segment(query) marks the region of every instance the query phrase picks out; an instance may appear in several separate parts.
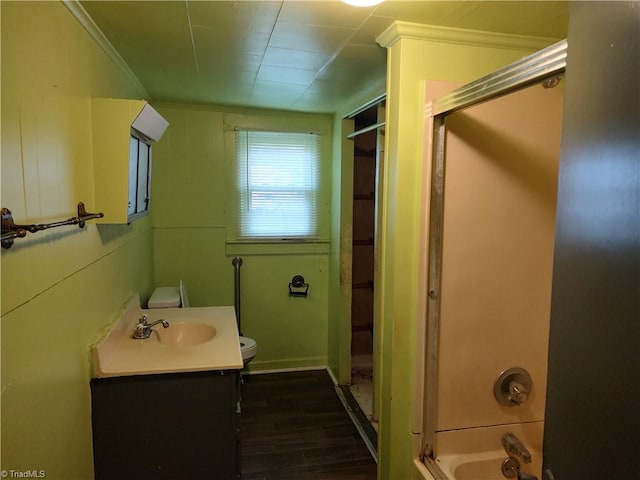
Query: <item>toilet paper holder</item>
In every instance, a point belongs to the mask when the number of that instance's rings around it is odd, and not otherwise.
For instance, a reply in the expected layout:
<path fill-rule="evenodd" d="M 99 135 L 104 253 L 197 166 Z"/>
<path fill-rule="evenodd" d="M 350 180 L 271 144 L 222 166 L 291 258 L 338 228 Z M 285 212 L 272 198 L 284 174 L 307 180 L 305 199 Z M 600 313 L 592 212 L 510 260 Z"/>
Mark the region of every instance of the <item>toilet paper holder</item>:
<path fill-rule="evenodd" d="M 305 278 L 301 275 L 294 275 L 289 285 L 289 296 L 306 297 L 308 294 L 309 284 L 305 282 Z"/>

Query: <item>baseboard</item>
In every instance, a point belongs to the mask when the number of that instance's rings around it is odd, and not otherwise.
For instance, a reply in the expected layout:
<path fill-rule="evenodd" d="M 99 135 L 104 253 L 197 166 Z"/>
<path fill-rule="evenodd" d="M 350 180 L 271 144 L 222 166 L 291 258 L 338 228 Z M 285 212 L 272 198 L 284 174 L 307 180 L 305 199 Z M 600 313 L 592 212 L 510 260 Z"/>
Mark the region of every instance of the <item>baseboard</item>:
<path fill-rule="evenodd" d="M 328 365 L 326 368 L 326 369 L 335 387 L 338 387 L 339 385 L 338 379 L 337 378 L 334 374 L 332 370 Z"/>
<path fill-rule="evenodd" d="M 275 373 L 283 373 L 301 371 L 328 370 L 328 367 L 325 365 L 308 365 L 306 366 L 285 366 L 281 367 L 273 366 L 258 366 L 258 368 L 251 368 L 243 370 L 243 374 L 250 375 L 255 375 Z"/>
<path fill-rule="evenodd" d="M 326 370 L 331 380 L 335 387 L 338 387 L 339 385 L 338 381 L 331 368 L 325 365 L 319 365 L 317 366 L 298 367 L 286 368 L 275 369 L 255 370 L 249 370 L 243 371 L 243 375 L 256 375 L 274 373 L 282 373 L 302 371 L 307 371 Z"/>

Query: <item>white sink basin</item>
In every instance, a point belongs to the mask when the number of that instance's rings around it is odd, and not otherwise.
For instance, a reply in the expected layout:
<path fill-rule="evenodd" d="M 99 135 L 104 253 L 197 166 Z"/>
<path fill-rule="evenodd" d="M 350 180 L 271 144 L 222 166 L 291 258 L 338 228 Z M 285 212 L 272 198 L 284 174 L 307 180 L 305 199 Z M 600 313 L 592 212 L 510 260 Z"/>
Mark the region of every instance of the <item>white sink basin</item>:
<path fill-rule="evenodd" d="M 120 319 L 110 329 L 102 339 L 92 346 L 94 377 L 109 377 L 219 370 L 238 370 L 243 368 L 243 360 L 239 340 L 235 311 L 233 306 L 194 307 L 188 308 L 169 308 L 153 310 L 141 309 L 139 295 L 135 295 L 128 304 Z M 158 324 L 154 326 L 152 335 L 147 339 L 135 339 L 131 336 L 143 314 L 148 317 L 148 324 L 163 318 L 171 325 L 166 329 Z"/>
<path fill-rule="evenodd" d="M 154 330 L 160 343 L 169 346 L 192 346 L 205 343 L 213 339 L 216 335 L 216 327 L 204 323 L 194 322 L 170 322 L 169 328 L 161 328 Z"/>

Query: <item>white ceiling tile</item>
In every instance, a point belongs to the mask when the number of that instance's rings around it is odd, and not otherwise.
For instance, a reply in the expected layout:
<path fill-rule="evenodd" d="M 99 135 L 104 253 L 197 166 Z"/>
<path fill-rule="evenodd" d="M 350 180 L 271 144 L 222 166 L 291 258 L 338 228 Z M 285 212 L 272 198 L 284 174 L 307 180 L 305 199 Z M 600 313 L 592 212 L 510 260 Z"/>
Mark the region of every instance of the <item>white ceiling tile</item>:
<path fill-rule="evenodd" d="M 231 54 L 227 52 L 209 52 L 206 54 L 198 54 L 198 64 L 200 72 L 224 72 L 225 76 L 232 76 L 236 75 L 241 78 L 246 72 L 257 74 L 261 65 L 262 60 L 262 56 L 257 55 Z"/>
<path fill-rule="evenodd" d="M 285 0 L 278 20 L 279 22 L 292 23 L 321 26 L 344 27 L 353 30 L 358 28 L 374 10 L 374 7 L 362 8 L 355 7 L 338 0 L 303 1 L 295 0 Z"/>
<path fill-rule="evenodd" d="M 306 51 L 287 48 L 271 47 L 267 47 L 262 63 L 263 65 L 288 67 L 311 70 L 318 70 L 324 66 L 332 58 L 330 55 Z"/>
<path fill-rule="evenodd" d="M 246 32 L 264 33 L 268 34 L 272 31 L 281 8 L 281 1 L 202 1 L 187 1 L 192 25 L 209 27 L 234 29 L 236 34 Z"/>
<path fill-rule="evenodd" d="M 249 100 L 252 105 L 263 107 L 292 109 L 295 102 L 304 92 L 307 87 L 298 85 L 284 84 L 277 82 L 273 82 L 257 81 L 250 95 Z"/>
<path fill-rule="evenodd" d="M 375 44 L 376 38 L 383 32 L 393 23 L 394 19 L 387 17 L 382 17 L 370 16 L 362 26 L 350 40 L 350 43 L 357 43 L 369 45 Z"/>
<path fill-rule="evenodd" d="M 305 96 L 309 98 L 334 98 L 337 96 L 341 98 L 349 98 L 358 88 L 358 84 L 320 79 L 316 79 L 304 93 Z"/>
<path fill-rule="evenodd" d="M 285 84 L 281 82 L 267 81 L 256 81 L 253 87 L 252 96 L 269 96 L 285 98 L 297 98 L 305 91 L 307 87 L 303 85 Z"/>
<path fill-rule="evenodd" d="M 376 45 L 372 46 L 359 44 L 355 45 L 350 44 L 344 48 L 336 58 L 324 69 L 320 73 L 318 78 L 324 80 L 329 80 L 341 82 L 351 82 L 356 83 L 364 81 L 368 77 L 373 76 L 384 75 L 386 68 L 386 49 Z"/>
<path fill-rule="evenodd" d="M 380 17 L 385 17 L 408 22 L 428 24 L 441 24 L 442 20 L 460 8 L 466 8 L 480 2 L 465 0 L 467 1 L 391 1 L 387 0 L 379 5 L 373 13 L 373 16 Z"/>
<path fill-rule="evenodd" d="M 198 27 L 193 26 L 193 37 L 196 50 L 198 57 L 205 55 L 221 53 L 227 53 L 233 55 L 238 53 L 246 55 L 256 55 L 263 56 L 269 40 L 269 34 L 250 32 L 245 32 L 241 35 L 237 35 L 233 29 L 227 28 Z"/>
<path fill-rule="evenodd" d="M 302 50 L 332 56 L 349 39 L 353 32 L 349 29 L 338 27 L 317 26 L 291 23 L 278 23 L 276 26 L 269 42 L 269 47 L 288 48 L 294 47 L 298 50 Z"/>
<path fill-rule="evenodd" d="M 84 7 L 148 90 L 152 99 L 253 106 L 326 112 L 338 107 L 372 82 L 383 85 L 386 71 L 386 52 L 374 41 L 394 20 L 510 33 L 563 38 L 566 34 L 568 15 L 568 1 L 388 0 L 375 7 L 360 9 L 346 5 L 337 0 L 246 0 L 220 1 L 216 0 L 80 1 Z"/>
<path fill-rule="evenodd" d="M 316 76 L 317 72 L 313 70 L 307 70 L 292 68 L 274 66 L 262 65 L 258 73 L 257 78 L 257 82 L 266 81 L 302 85 L 306 86 L 310 84 Z"/>
<path fill-rule="evenodd" d="M 236 85 L 240 88 L 251 88 L 255 82 L 257 77 L 257 72 L 239 71 L 235 69 L 228 69 L 220 68 L 216 70 L 200 71 L 198 77 L 201 82 L 215 83 L 221 85 Z"/>

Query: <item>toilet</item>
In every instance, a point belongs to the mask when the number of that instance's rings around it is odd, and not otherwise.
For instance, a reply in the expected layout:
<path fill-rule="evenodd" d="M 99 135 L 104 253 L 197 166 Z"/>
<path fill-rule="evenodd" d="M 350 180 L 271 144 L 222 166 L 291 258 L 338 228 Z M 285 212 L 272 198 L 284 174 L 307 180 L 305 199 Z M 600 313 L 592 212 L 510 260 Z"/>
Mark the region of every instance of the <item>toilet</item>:
<path fill-rule="evenodd" d="M 156 288 L 148 302 L 147 309 L 174 308 L 178 307 L 187 308 L 190 306 L 184 282 L 181 278 L 179 287 L 160 287 Z M 254 339 L 240 335 L 239 339 L 244 368 L 253 360 L 257 352 L 257 344 Z"/>
<path fill-rule="evenodd" d="M 174 287 L 160 287 L 155 289 L 151 297 L 148 302 L 147 307 L 149 309 L 176 308 L 175 307 L 185 306 L 182 301 L 180 288 Z"/>
<path fill-rule="evenodd" d="M 251 338 L 243 336 L 240 336 L 239 338 L 241 350 L 243 361 L 243 365 L 246 367 L 248 363 L 252 361 L 255 356 L 257 352 L 257 345 L 256 341 Z"/>

